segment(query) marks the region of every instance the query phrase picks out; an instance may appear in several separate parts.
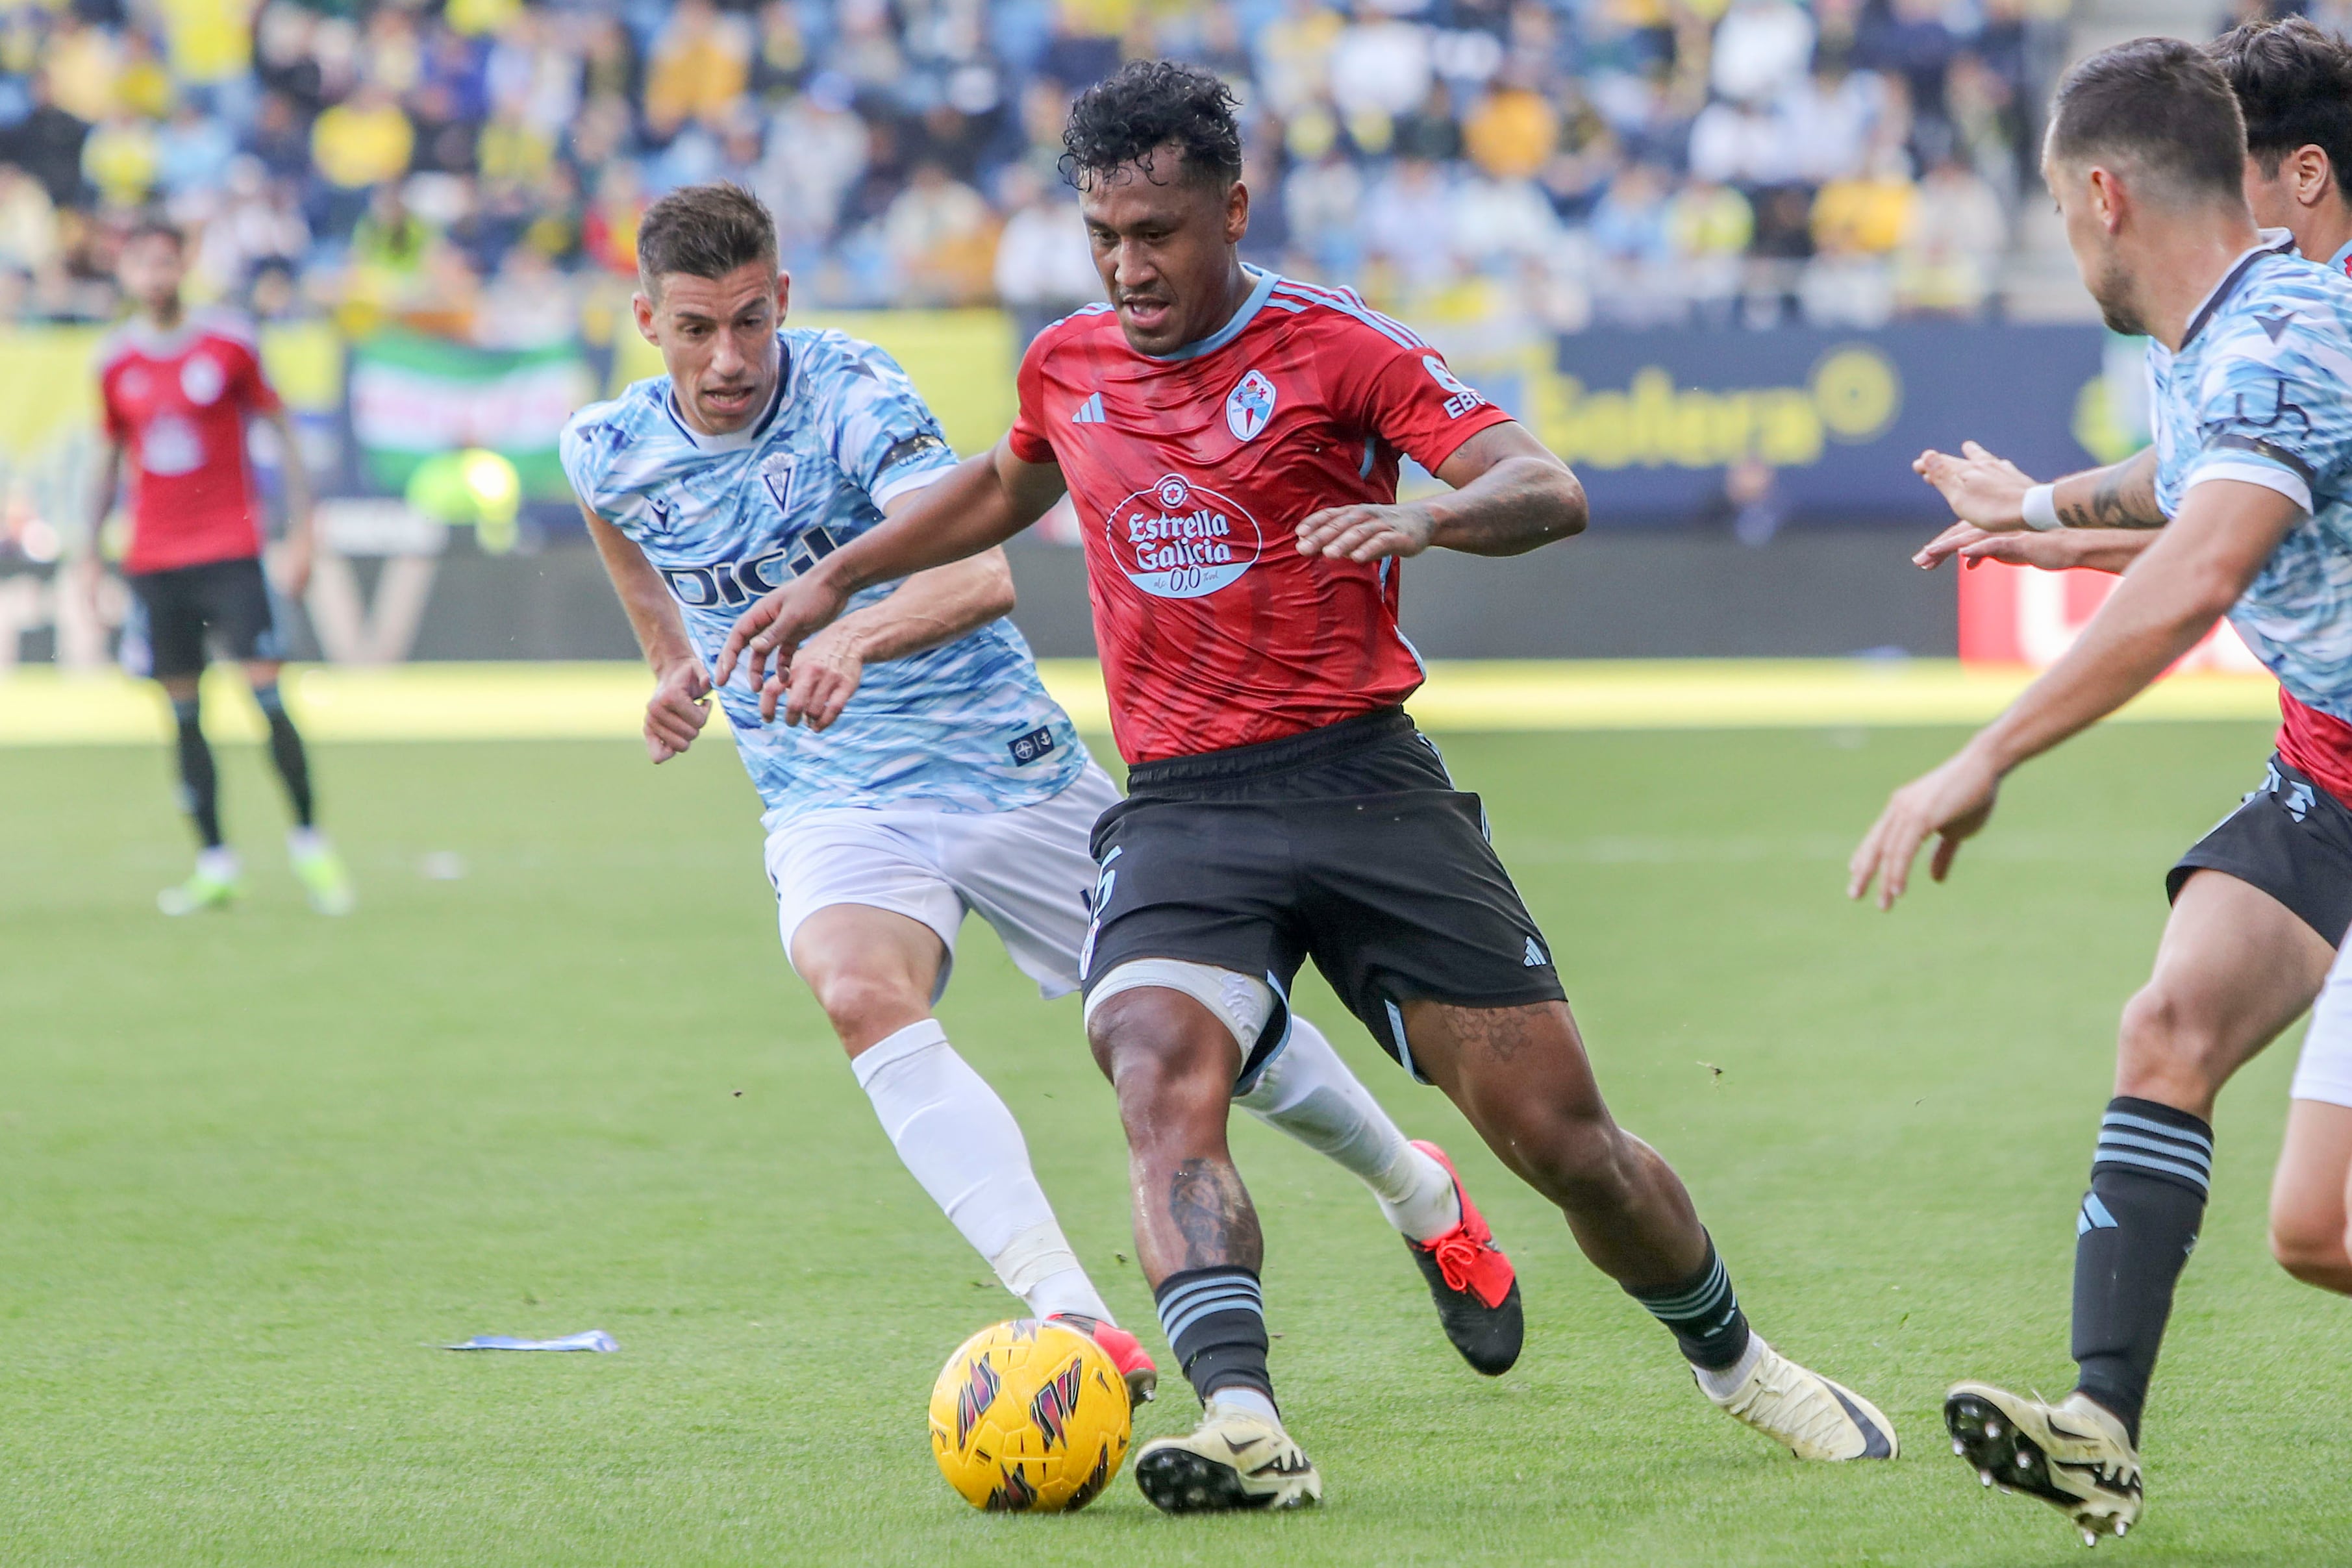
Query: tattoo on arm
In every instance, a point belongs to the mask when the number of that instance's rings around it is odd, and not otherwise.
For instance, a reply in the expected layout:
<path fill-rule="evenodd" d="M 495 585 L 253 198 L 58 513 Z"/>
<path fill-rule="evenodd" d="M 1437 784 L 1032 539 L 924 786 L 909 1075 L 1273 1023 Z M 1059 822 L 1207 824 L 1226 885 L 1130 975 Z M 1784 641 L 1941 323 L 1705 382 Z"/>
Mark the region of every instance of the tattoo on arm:
<path fill-rule="evenodd" d="M 1185 1269 L 1228 1265 L 1256 1269 L 1263 1260 L 1263 1242 L 1258 1219 L 1234 1168 L 1228 1161 L 1192 1157 L 1178 1165 L 1170 1180 L 1168 1212 L 1185 1242 Z"/>
<path fill-rule="evenodd" d="M 2144 455 L 2111 465 L 2100 471 L 2089 500 L 2060 504 L 2056 507 L 2061 522 L 2069 528 L 2160 528 L 2166 520 L 2155 499 L 2153 457 Z"/>

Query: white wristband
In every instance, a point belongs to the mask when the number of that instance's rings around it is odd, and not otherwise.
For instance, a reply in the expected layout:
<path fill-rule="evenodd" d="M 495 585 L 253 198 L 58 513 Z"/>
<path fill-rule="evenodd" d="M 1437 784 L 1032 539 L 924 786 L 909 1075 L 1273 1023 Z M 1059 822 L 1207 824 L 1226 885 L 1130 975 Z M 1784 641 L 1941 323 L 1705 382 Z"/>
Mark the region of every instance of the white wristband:
<path fill-rule="evenodd" d="M 2021 508 L 2023 523 L 2027 528 L 2035 531 L 2054 531 L 2065 526 L 2057 514 L 2054 505 L 2054 484 L 2039 484 L 2030 487 L 2023 497 Z"/>

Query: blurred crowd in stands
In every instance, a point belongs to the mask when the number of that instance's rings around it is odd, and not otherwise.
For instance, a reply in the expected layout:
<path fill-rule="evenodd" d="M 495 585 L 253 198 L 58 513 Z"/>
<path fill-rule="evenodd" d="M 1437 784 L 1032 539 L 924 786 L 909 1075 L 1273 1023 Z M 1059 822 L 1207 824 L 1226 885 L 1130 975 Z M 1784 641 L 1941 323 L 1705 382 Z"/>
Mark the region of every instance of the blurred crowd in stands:
<path fill-rule="evenodd" d="M 160 204 L 194 235 L 196 288 L 271 318 L 325 313 L 357 329 L 385 319 L 503 347 L 562 340 L 626 295 L 639 213 L 662 190 L 714 177 L 740 181 L 776 212 L 799 302 L 838 307 L 1003 303 L 1034 322 L 1096 296 L 1097 281 L 1055 155 L 1069 96 L 1131 56 L 1198 60 L 1233 80 L 1247 110 L 1252 258 L 1410 308 L 1449 299 L 1565 330 L 1597 322 L 1874 323 L 1899 315 L 1985 312 L 2032 179 L 2038 112 L 2065 47 L 2065 0 L 0 0 L 0 319 L 102 319 L 114 313 L 110 249 L 131 214 Z"/>

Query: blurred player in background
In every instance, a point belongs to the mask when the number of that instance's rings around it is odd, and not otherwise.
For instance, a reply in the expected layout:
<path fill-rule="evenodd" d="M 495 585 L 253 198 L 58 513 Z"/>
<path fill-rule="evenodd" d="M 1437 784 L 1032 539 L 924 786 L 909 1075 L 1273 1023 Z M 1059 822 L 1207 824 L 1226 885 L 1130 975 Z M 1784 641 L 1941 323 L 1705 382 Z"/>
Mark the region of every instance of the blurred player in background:
<path fill-rule="evenodd" d="M 949 980 L 960 924 L 976 911 L 1049 998 L 1077 989 L 1094 871 L 1087 833 L 1119 797 L 1042 685 L 1024 641 L 1008 620 L 1013 588 L 1002 552 L 870 588 L 795 664 L 782 725 L 764 726 L 751 685 L 720 689 L 741 758 L 766 804 L 767 861 L 787 957 L 824 1007 L 902 1161 L 1009 1289 L 1038 1316 L 1076 1322 L 1110 1352 L 1139 1397 L 1148 1396 L 1157 1373 L 1136 1338 L 1118 1328 L 1063 1236 L 1009 1108 L 954 1051 L 932 1012 Z M 878 348 L 833 331 L 782 327 L 790 279 L 779 277 L 773 222 L 755 199 L 730 184 L 674 192 L 649 208 L 639 233 L 638 329 L 661 350 L 667 372 L 578 413 L 563 433 L 562 455 L 593 538 L 656 677 L 645 732 L 656 764 L 687 750 L 708 720 L 713 664 L 740 607 L 907 508 L 957 465 L 938 423 L 898 365 Z M 1244 1097 L 1248 1109 L 1364 1180 L 1407 1242 L 1465 1282 L 1433 1282 L 1443 1322 L 1466 1355 L 1517 1354 L 1518 1301 L 1507 1268 L 1434 1151 L 1408 1142 L 1310 1023 L 1298 1019 Z M 1507 1311 L 1508 1336 L 1464 1345 L 1453 1303 L 1474 1270 Z"/>
<path fill-rule="evenodd" d="M 1135 1474 L 1154 1505 L 1171 1511 L 1291 1507 L 1320 1497 L 1320 1475 L 1282 1425 L 1268 1366 L 1259 1220 L 1227 1147 L 1229 1111 L 1278 1043 L 1291 981 L 1307 957 L 1414 1078 L 1441 1086 L 1504 1162 L 1563 1210 L 1580 1248 L 1669 1329 L 1713 1402 L 1809 1459 L 1893 1457 L 1893 1427 L 1867 1401 L 1783 1358 L 1752 1333 L 1692 1199 L 1661 1156 L 1610 1118 L 1542 937 L 1486 839 L 1483 814 L 1402 709 L 1423 669 L 1397 626 L 1399 559 L 1432 547 L 1513 555 L 1582 528 L 1584 496 L 1566 465 L 1450 371 L 1435 350 L 1349 293 L 1298 284 L 1239 261 L 1250 210 L 1233 95 L 1213 74 L 1165 61 L 1138 61 L 1088 89 L 1070 111 L 1066 151 L 1108 299 L 1046 329 L 1024 359 L 1014 428 L 909 507 L 746 612 L 718 666 L 722 678 L 747 645 L 772 706 L 810 654 L 795 649 L 872 583 L 991 550 L 1070 493 L 1084 524 L 1096 627 L 1131 795 L 1095 829 L 1099 881 L 1084 973 L 1090 1040 L 1118 1096 L 1129 1141 L 1137 1240 L 1169 1340 L 1206 1410 L 1196 1433 L 1144 1444 Z M 1454 490 L 1442 500 L 1396 506 L 1400 461 L 1409 455 Z"/>
<path fill-rule="evenodd" d="M 2083 276 L 2112 329 L 2150 337 L 2155 452 L 2063 498 L 2091 523 L 2152 517 L 2163 527 L 2065 656 L 1948 764 L 1898 790 L 1853 859 L 1849 893 L 1892 906 L 1924 841 L 1937 838 L 1931 871 L 1940 881 L 1962 841 L 1984 826 L 2006 773 L 2108 715 L 2151 683 L 2226 615 L 2280 683 L 2285 724 L 2262 785 L 2168 877 L 2173 905 L 2150 982 L 2125 1009 L 2116 1082 L 2078 1216 L 2073 1346 L 2078 1385 L 2056 1406 L 1984 1383 L 1956 1385 L 1946 1406 L 1956 1449 L 1988 1479 L 2059 1506 L 2090 1540 L 2127 1530 L 2142 1508 L 2139 1423 L 2179 1278 L 2202 1223 L 2214 1153 L 2211 1112 L 2223 1083 L 2309 1005 L 2352 915 L 2352 289 L 2339 270 L 2294 256 L 2292 235 L 2258 229 L 2247 199 L 2248 138 L 2231 81 L 2205 53 L 2174 39 L 2143 39 L 2095 55 L 2068 73 L 2053 109 L 2043 166 Z M 1967 515 L 1996 476 L 1946 473 L 1925 465 Z M 2017 499 L 2026 527 L 2065 522 L 2049 486 Z"/>
<path fill-rule="evenodd" d="M 83 591 L 94 599 L 102 567 L 98 547 L 127 459 L 131 539 L 121 566 L 135 602 L 133 624 L 126 630 L 126 659 L 160 683 L 173 706 L 184 803 L 202 843 L 194 874 L 159 895 L 159 907 L 171 915 L 226 906 L 241 893 L 240 862 L 221 833 L 215 760 L 201 727 L 199 688 L 210 642 L 241 664 L 269 728 L 269 747 L 295 821 L 287 841 L 292 867 L 314 909 L 330 915 L 349 913 L 355 900 L 346 871 L 317 823 L 305 746 L 285 706 L 278 683 L 284 647 L 263 565 L 263 506 L 247 456 L 247 421 L 259 418 L 275 434 L 285 486 L 289 530 L 280 568 L 285 591 L 298 598 L 307 588 L 313 551 L 310 490 L 291 420 L 262 371 L 257 341 L 240 319 L 183 308 L 185 239 L 174 225 L 151 219 L 134 226 L 121 253 L 118 279 L 135 313 L 105 340 L 99 358 L 104 438 L 81 569 Z"/>
<path fill-rule="evenodd" d="M 2257 225 L 2291 231 L 2298 254 L 2338 272 L 2352 271 L 2352 190 L 2336 171 L 2352 171 L 2352 47 L 2300 17 L 2246 24 L 2206 47 L 2231 83 L 2247 123 L 2245 191 Z M 1930 569 L 1950 555 L 2042 568 L 2120 571 L 2149 546 L 2168 517 L 2158 500 L 2158 448 L 2151 447 L 2119 465 L 2057 481 L 2048 510 L 2063 527 L 2031 529 L 2022 517 L 2031 479 L 1978 447 L 1958 458 L 1930 452 L 1920 462 L 1962 517 L 1917 557 Z M 2352 901 L 2337 893 L 2352 870 L 2334 813 L 2294 810 L 2298 786 L 2352 806 L 2352 729 L 2281 688 L 2280 759 L 2293 769 L 2272 778 L 2193 854 L 2223 855 L 2230 840 L 2276 840 L 2281 854 L 2239 854 L 2220 869 L 2271 895 L 2255 903 L 2258 937 L 2305 947 L 2295 924 L 2306 925 L 2326 944 L 2344 950 Z M 2352 1255 L 2347 1254 L 2347 1186 L 2352 1172 L 2352 959 L 2338 958 L 2328 987 L 2338 998 L 2315 1014 L 2294 1083 L 2288 1129 L 2273 1183 L 2270 1232 L 2274 1256 L 2300 1280 L 2352 1295 Z M 2315 975 L 2307 964 L 2283 977 L 2276 1010 L 2296 1013 L 2309 999 Z"/>

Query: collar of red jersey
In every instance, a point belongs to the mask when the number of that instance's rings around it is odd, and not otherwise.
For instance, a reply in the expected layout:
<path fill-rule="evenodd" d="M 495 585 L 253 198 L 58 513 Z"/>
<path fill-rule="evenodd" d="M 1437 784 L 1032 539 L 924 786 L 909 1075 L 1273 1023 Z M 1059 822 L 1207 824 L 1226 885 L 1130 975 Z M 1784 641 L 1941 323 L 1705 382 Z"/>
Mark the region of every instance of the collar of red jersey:
<path fill-rule="evenodd" d="M 1214 333 L 1180 347 L 1163 355 L 1145 355 L 1150 359 L 1164 361 L 1180 361 L 1205 355 L 1223 347 L 1237 338 L 1269 298 L 1279 277 L 1274 273 L 1244 262 L 1243 272 L 1255 279 L 1253 289 L 1227 322 Z"/>
<path fill-rule="evenodd" d="M 2352 241 L 2340 247 L 2329 260 L 2328 265 L 2331 269 L 2352 276 Z"/>
<path fill-rule="evenodd" d="M 158 329 L 142 314 L 134 314 L 122 323 L 121 330 L 125 340 L 144 354 L 158 358 L 168 358 L 192 345 L 205 331 L 205 326 L 192 313 L 184 312 L 178 323 L 170 329 Z"/>

